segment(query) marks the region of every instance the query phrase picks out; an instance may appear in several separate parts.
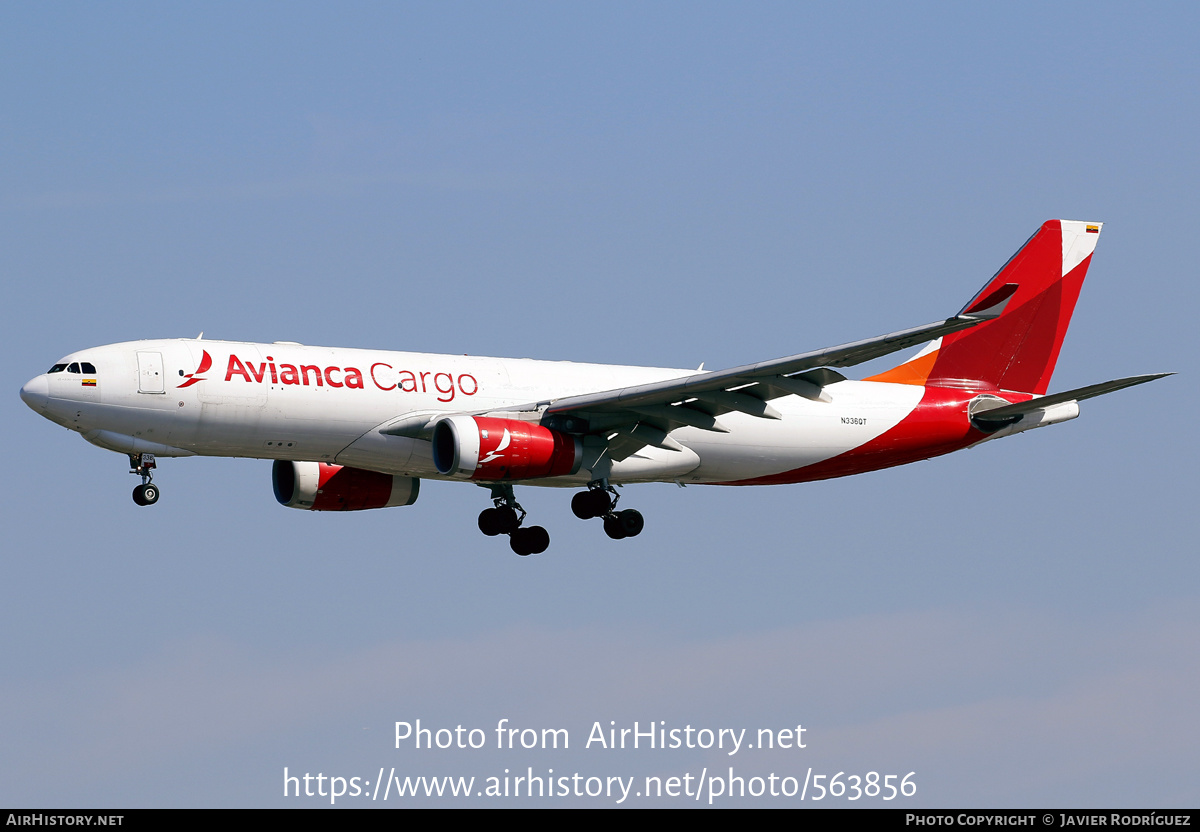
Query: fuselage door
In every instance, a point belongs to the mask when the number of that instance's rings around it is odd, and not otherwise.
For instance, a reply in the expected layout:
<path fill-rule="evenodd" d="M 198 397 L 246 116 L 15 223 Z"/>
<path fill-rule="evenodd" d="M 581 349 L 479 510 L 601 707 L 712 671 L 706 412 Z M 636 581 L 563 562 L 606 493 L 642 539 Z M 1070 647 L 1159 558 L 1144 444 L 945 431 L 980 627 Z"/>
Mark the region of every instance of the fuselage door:
<path fill-rule="evenodd" d="M 163 373 L 163 366 L 162 353 L 155 351 L 137 351 L 138 367 L 138 393 L 155 393 L 160 394 L 165 393 L 165 383 Z"/>

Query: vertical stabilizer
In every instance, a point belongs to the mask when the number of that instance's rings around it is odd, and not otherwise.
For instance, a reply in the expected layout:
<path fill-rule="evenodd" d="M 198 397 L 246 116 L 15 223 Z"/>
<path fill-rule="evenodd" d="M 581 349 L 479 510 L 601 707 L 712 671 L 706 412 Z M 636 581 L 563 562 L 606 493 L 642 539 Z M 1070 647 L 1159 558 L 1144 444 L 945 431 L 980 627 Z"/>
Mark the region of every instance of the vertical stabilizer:
<path fill-rule="evenodd" d="M 946 336 L 909 361 L 869 380 L 926 385 L 995 389 L 1045 395 L 1069 324 L 1102 224 L 1060 220 L 1047 221 L 962 310 L 964 314 L 993 305 L 997 297 L 1007 300 L 998 318 Z"/>

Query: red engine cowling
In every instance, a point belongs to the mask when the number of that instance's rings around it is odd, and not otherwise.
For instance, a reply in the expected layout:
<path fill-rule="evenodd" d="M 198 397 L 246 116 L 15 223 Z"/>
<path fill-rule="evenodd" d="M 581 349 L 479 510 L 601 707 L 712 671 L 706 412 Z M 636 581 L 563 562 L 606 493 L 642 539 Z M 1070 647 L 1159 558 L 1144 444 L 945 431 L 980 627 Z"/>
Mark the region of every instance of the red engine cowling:
<path fill-rule="evenodd" d="M 325 463 L 305 462 L 275 461 L 272 470 L 272 481 L 276 500 L 283 505 L 299 509 L 322 511 L 348 511 L 411 505 L 418 497 L 420 479 L 390 475 L 377 472 Z"/>
<path fill-rule="evenodd" d="M 480 480 L 512 480 L 551 477 L 578 473 L 582 462 L 582 443 L 579 438 L 532 423 L 517 420 L 456 415 L 438 421 L 434 428 L 432 439 L 434 465 L 444 475 Z"/>

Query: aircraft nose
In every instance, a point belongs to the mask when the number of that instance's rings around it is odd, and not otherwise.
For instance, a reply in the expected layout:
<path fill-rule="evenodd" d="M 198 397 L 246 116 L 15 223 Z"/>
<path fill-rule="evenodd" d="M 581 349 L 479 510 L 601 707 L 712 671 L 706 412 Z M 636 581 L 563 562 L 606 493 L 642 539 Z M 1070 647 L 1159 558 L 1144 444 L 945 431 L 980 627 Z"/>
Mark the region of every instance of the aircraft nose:
<path fill-rule="evenodd" d="M 23 401 L 32 409 L 40 414 L 45 414 L 49 398 L 48 391 L 49 387 L 47 377 L 43 374 L 36 377 L 27 382 L 21 389 L 20 394 Z"/>

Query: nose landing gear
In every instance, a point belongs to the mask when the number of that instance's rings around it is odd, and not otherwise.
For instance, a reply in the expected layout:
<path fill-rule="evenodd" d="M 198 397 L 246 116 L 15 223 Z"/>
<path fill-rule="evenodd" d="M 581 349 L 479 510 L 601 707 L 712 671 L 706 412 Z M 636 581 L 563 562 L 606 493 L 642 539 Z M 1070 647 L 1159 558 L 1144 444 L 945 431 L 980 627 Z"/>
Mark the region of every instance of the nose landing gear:
<path fill-rule="evenodd" d="M 129 454 L 131 473 L 139 475 L 143 482 L 134 488 L 132 495 L 133 501 L 140 506 L 147 506 L 155 504 L 159 500 L 160 492 L 159 487 L 152 483 L 152 472 L 156 465 L 153 454 Z"/>
<path fill-rule="evenodd" d="M 580 519 L 603 518 L 603 527 L 606 534 L 613 539 L 622 539 L 640 534 L 644 527 L 644 519 L 638 511 L 631 509 L 616 511 L 615 507 L 619 499 L 617 492 L 605 479 L 589 482 L 587 491 L 576 493 L 572 499 L 571 507 L 574 514 Z"/>
<path fill-rule="evenodd" d="M 520 527 L 527 514 L 515 499 L 511 484 L 491 484 L 490 488 L 494 506 L 481 512 L 478 519 L 479 530 L 489 536 L 508 535 L 510 539 L 510 546 L 515 553 L 521 556 L 540 554 L 548 548 L 550 540 L 548 532 L 542 526 Z"/>

